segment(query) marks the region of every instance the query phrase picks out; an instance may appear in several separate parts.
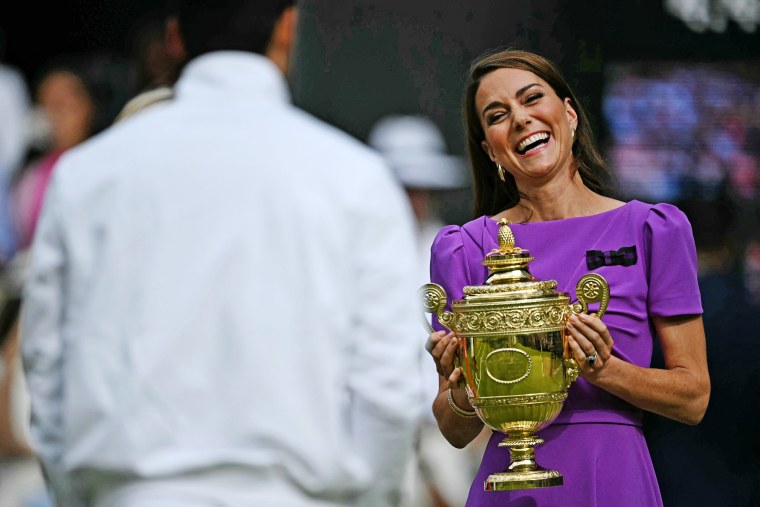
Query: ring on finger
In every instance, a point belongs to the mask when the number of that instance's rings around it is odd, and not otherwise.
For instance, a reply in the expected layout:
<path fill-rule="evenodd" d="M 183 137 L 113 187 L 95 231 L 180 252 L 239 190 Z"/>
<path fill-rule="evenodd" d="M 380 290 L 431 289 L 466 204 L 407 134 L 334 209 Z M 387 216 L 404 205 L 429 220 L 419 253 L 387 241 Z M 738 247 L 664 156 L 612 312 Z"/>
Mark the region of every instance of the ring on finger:
<path fill-rule="evenodd" d="M 587 356 L 586 357 L 586 361 L 590 366 L 594 366 L 598 358 L 598 353 L 595 351 L 593 355 Z"/>

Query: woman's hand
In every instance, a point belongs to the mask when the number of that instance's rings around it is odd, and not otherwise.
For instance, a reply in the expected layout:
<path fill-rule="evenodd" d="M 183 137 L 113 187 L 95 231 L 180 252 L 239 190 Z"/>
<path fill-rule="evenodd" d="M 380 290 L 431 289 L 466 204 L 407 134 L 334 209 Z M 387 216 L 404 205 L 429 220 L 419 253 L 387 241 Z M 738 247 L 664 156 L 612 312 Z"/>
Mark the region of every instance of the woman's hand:
<path fill-rule="evenodd" d="M 568 331 L 568 342 L 571 354 L 580 367 L 580 373 L 584 378 L 590 379 L 599 376 L 605 369 L 609 363 L 614 343 L 607 327 L 594 313 L 590 315 L 582 313 L 570 317 L 567 327 Z"/>
<path fill-rule="evenodd" d="M 640 367 L 611 354 L 613 343 L 606 325 L 596 317 L 581 315 L 571 317 L 568 326 L 568 345 L 572 355 L 580 366 L 580 372 L 588 381 L 639 408 L 688 424 L 697 424 L 703 417 L 709 401 L 710 383 L 707 366 L 705 338 L 701 315 L 687 315 L 651 318 L 663 353 L 664 369 Z M 589 364 L 587 357 L 592 357 L 596 353 L 596 359 Z"/>
<path fill-rule="evenodd" d="M 426 348 L 433 358 L 435 363 L 438 374 L 448 381 L 449 385 L 453 388 L 457 388 L 457 382 L 460 374 L 454 363 L 458 347 L 458 339 L 454 332 L 438 331 L 430 335 L 426 343 Z"/>
<path fill-rule="evenodd" d="M 439 392 L 433 403 L 433 412 L 441 432 L 448 441 L 456 448 L 463 448 L 476 437 L 483 430 L 483 423 L 477 416 L 464 416 L 453 408 L 450 403 L 459 408 L 459 412 L 472 412 L 473 408 L 470 404 L 465 390 L 461 388 L 459 384 L 462 377 L 462 368 L 454 366 L 459 344 L 459 340 L 453 332 L 439 331 L 431 334 L 426 343 L 426 348 L 433 358 L 439 375 Z"/>

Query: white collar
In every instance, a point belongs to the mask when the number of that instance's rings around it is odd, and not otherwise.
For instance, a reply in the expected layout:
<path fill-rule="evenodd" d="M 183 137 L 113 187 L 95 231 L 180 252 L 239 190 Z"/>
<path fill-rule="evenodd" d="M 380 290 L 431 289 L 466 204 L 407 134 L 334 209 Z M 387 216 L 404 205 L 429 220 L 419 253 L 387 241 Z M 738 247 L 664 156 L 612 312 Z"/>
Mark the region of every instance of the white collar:
<path fill-rule="evenodd" d="M 290 94 L 284 76 L 270 59 L 258 54 L 241 51 L 216 51 L 198 56 L 189 62 L 184 69 L 176 85 L 175 90 L 177 99 L 211 97 L 217 98 L 221 95 L 245 99 L 290 102 Z"/>

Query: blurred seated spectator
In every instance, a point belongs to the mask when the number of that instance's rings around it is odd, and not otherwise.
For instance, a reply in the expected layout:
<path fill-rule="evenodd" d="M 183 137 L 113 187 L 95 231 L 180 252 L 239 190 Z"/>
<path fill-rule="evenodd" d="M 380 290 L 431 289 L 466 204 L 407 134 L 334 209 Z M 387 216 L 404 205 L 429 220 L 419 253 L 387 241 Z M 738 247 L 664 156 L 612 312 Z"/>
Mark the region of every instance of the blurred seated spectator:
<path fill-rule="evenodd" d="M 420 115 L 399 115 L 393 114 L 380 119 L 373 127 L 368 137 L 368 144 L 382 155 L 407 193 L 417 222 L 419 257 L 419 286 L 429 282 L 430 249 L 435 236 L 446 223 L 441 214 L 444 204 L 441 198 L 448 192 L 465 188 L 468 184 L 464 159 L 448 153 L 443 136 L 436 124 L 428 117 Z M 423 347 L 427 336 L 421 323 L 419 348 L 421 367 L 425 374 L 426 408 L 419 425 L 415 454 L 408 466 L 402 507 L 458 507 L 464 505 L 470 488 L 471 478 L 477 471 L 490 431 L 487 427 L 481 436 L 464 449 L 457 449 L 447 442 L 439 430 L 432 412 L 432 403 L 438 392 L 438 375 L 434 363 Z M 422 307 L 419 318 L 423 318 Z"/>
<path fill-rule="evenodd" d="M 443 136 L 436 124 L 430 118 L 420 115 L 389 115 L 379 120 L 373 127 L 368 138 L 368 144 L 382 155 L 393 171 L 397 179 L 403 186 L 411 203 L 418 225 L 420 252 L 421 250 L 420 284 L 429 282 L 429 251 L 433 239 L 445 222 L 440 215 L 442 203 L 439 198 L 443 191 L 459 189 L 467 186 L 466 168 L 462 158 L 448 153 Z"/>

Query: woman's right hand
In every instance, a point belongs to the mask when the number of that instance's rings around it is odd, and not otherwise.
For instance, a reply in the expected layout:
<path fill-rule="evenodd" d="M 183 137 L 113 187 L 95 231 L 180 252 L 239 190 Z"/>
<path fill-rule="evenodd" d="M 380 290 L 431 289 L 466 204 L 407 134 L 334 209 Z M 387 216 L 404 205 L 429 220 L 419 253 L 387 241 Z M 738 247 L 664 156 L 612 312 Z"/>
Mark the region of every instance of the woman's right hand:
<path fill-rule="evenodd" d="M 456 405 L 461 411 L 474 413 L 473 408 L 470 404 L 466 392 L 460 384 L 463 376 L 461 367 L 454 365 L 459 345 L 459 339 L 453 332 L 439 331 L 430 334 L 426 344 L 426 348 L 433 358 L 439 375 L 439 392 L 433 403 L 433 413 L 438 423 L 439 428 L 446 439 L 456 448 L 462 448 L 469 444 L 482 431 L 483 423 L 478 417 L 470 416 L 463 416 L 452 408 L 449 403 Z"/>
<path fill-rule="evenodd" d="M 433 358 L 438 374 L 447 380 L 452 388 L 456 388 L 459 377 L 459 372 L 455 365 L 454 360 L 456 356 L 458 345 L 458 339 L 454 332 L 438 331 L 430 334 L 426 344 L 426 348 Z"/>

